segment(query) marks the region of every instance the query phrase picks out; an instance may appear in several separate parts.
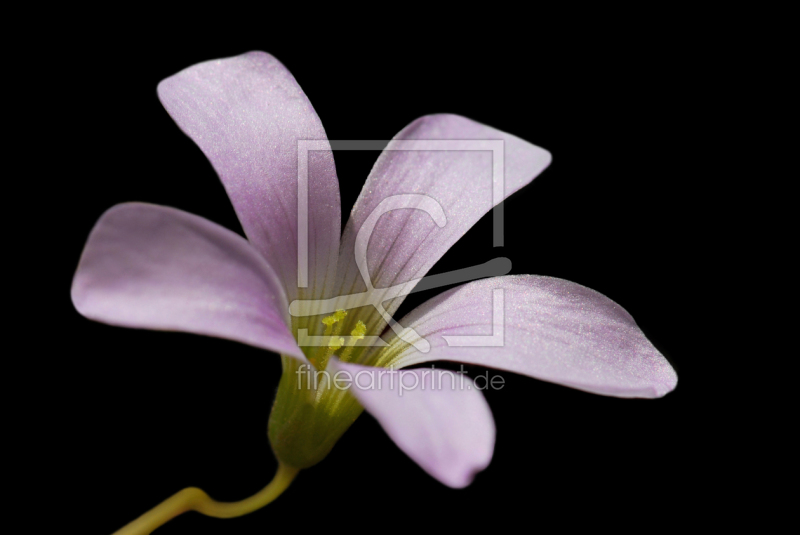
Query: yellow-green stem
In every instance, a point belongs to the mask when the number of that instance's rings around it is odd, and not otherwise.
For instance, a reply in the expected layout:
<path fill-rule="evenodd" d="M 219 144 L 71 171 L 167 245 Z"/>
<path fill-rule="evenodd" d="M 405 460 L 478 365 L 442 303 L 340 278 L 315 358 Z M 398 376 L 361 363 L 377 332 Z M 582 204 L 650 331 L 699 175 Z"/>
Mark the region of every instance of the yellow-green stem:
<path fill-rule="evenodd" d="M 249 498 L 236 502 L 218 502 L 213 500 L 201 489 L 194 487 L 183 489 L 113 534 L 114 535 L 149 535 L 154 530 L 182 513 L 193 510 L 209 516 L 220 518 L 232 518 L 251 513 L 265 506 L 282 494 L 300 470 L 280 464 L 273 480 L 263 489 Z"/>

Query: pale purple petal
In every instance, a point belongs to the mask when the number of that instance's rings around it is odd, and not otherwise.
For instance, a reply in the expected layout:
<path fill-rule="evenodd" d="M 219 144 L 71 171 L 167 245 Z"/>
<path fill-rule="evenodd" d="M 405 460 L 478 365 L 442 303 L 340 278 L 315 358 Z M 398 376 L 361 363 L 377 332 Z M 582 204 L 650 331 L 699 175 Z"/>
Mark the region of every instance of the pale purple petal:
<path fill-rule="evenodd" d="M 551 156 L 549 152 L 511 135 L 456 115 L 431 115 L 416 120 L 399 133 L 380 156 L 363 188 L 344 231 L 337 278 L 338 295 L 362 292 L 366 289 L 354 259 L 356 236 L 363 223 L 383 200 L 397 194 L 422 194 L 437 201 L 443 210 L 446 223 L 440 228 L 428 212 L 415 209 L 395 210 L 382 216 L 375 227 L 367 249 L 367 265 L 374 288 L 386 288 L 424 276 L 440 257 L 484 215 L 493 207 L 493 164 L 498 163 L 492 151 L 500 139 L 503 143 L 503 180 L 498 202 L 530 182 L 550 164 Z M 424 140 L 448 140 L 456 150 L 390 150 L 401 146 L 401 140 L 408 140 L 401 147 L 425 149 L 431 146 Z M 395 311 L 404 298 L 398 296 L 385 307 L 389 313 Z"/>
<path fill-rule="evenodd" d="M 425 369 L 397 371 L 347 364 L 336 360 L 331 362 L 332 373 L 339 372 L 340 385 L 351 384 L 350 390 L 368 412 L 374 416 L 397 446 L 432 476 L 450 487 L 461 488 L 470 484 L 476 473 L 487 467 L 492 457 L 495 440 L 495 425 L 490 409 L 483 395 L 469 378 L 448 371 Z"/>
<path fill-rule="evenodd" d="M 393 348 L 385 349 L 384 355 L 395 355 L 388 361 L 381 360 L 379 365 L 401 367 L 436 360 L 447 360 L 476 364 L 513 372 L 586 391 L 610 396 L 652 398 L 661 397 L 675 388 L 678 377 L 670 364 L 648 340 L 628 313 L 620 306 L 598 292 L 565 280 L 540 276 L 523 275 L 490 278 L 454 288 L 428 301 L 399 321 L 401 325 L 413 329 L 430 343 L 432 349 L 425 355 L 391 335 Z M 451 346 L 444 337 L 469 335 L 492 336 L 503 336 L 502 347 L 467 347 L 454 345 L 465 341 L 450 338 Z M 503 306 L 495 310 L 495 290 L 500 294 Z M 485 346 L 493 343 L 486 339 L 474 342 Z M 499 322 L 499 310 L 503 311 L 503 321 Z"/>
<path fill-rule="evenodd" d="M 184 132 L 195 141 L 211 162 L 223 183 L 248 238 L 274 267 L 287 292 L 288 299 L 317 297 L 324 294 L 327 276 L 329 287 L 333 282 L 340 235 L 340 198 L 332 152 L 319 150 L 308 153 L 308 266 L 308 290 L 298 290 L 298 165 L 300 140 L 320 140 L 323 146 L 329 147 L 324 129 L 309 101 L 289 71 L 273 57 L 263 52 L 251 52 L 244 55 L 196 64 L 162 81 L 158 87 L 158 95 L 168 112 Z"/>
<path fill-rule="evenodd" d="M 203 218 L 171 208 L 138 203 L 113 206 L 99 220 L 89 236 L 73 281 L 72 300 L 77 310 L 88 318 L 114 325 L 139 328 L 182 331 L 230 339 L 305 360 L 288 327 L 288 306 L 282 286 L 271 268 L 259 253 L 242 237 Z"/>

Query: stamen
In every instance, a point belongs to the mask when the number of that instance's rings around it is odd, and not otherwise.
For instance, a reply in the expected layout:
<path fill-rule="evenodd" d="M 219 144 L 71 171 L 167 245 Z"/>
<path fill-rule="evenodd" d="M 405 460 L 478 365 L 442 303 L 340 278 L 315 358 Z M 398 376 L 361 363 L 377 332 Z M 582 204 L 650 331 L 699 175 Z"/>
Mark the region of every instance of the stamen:
<path fill-rule="evenodd" d="M 339 349 L 343 346 L 345 341 L 344 338 L 340 337 L 334 337 L 329 341 L 328 348 L 333 349 L 333 353 L 334 352 Z"/>
<path fill-rule="evenodd" d="M 351 331 L 350 340 L 346 348 L 341 355 L 340 358 L 343 361 L 348 361 L 353 349 L 358 341 L 363 339 L 366 333 L 366 326 L 363 321 L 359 320 L 357 323 L 355 328 Z"/>
<path fill-rule="evenodd" d="M 347 312 L 341 309 L 336 311 L 333 315 L 323 318 L 321 322 L 330 328 L 336 323 L 342 320 L 347 316 Z"/>
<path fill-rule="evenodd" d="M 351 335 L 358 340 L 363 339 L 366 333 L 366 326 L 364 322 L 359 319 L 355 328 L 351 331 Z"/>
<path fill-rule="evenodd" d="M 330 316 L 324 317 L 321 321 L 326 327 L 323 335 L 332 337 L 327 346 L 319 349 L 316 357 L 309 359 L 316 369 L 320 370 L 324 370 L 327 364 L 329 357 L 344 344 L 344 339 L 337 336 L 342 326 L 341 321 L 348 315 L 345 310 L 340 309 Z"/>

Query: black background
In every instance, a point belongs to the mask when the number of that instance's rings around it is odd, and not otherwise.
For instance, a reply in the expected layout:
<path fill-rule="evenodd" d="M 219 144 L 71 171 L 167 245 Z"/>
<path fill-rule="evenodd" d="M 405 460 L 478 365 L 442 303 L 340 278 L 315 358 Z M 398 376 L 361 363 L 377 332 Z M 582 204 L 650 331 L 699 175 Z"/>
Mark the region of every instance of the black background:
<path fill-rule="evenodd" d="M 722 424 L 710 392 L 708 370 L 721 358 L 702 345 L 711 272 L 705 260 L 712 231 L 698 211 L 714 181 L 698 158 L 697 131 L 702 128 L 702 86 L 682 32 L 653 24 L 597 26 L 589 20 L 580 27 L 505 40 L 468 30 L 449 40 L 406 39 L 374 32 L 360 38 L 334 33 L 322 40 L 271 25 L 268 31 L 174 40 L 171 30 L 77 32 L 55 46 L 57 75 L 49 82 L 62 88 L 59 99 L 46 102 L 57 118 L 45 135 L 56 147 L 57 168 L 47 180 L 50 217 L 38 222 L 51 228 L 42 298 L 55 329 L 33 335 L 31 342 L 48 354 L 48 375 L 55 380 L 43 427 L 49 439 L 45 457 L 65 489 L 61 522 L 81 533 L 108 534 L 184 486 L 197 485 L 219 500 L 239 500 L 263 487 L 277 466 L 266 438 L 266 424 L 281 365 L 276 355 L 236 343 L 184 334 L 130 330 L 92 323 L 73 310 L 68 291 L 85 239 L 98 217 L 115 203 L 141 201 L 172 206 L 202 216 L 241 233 L 235 214 L 209 162 L 162 109 L 155 92 L 158 81 L 194 63 L 260 49 L 273 54 L 292 72 L 319 114 L 330 139 L 388 139 L 420 115 L 443 112 L 460 114 L 542 146 L 553 153 L 553 163 L 537 180 L 505 202 L 505 247 L 491 247 L 491 215 L 485 217 L 434 267 L 431 274 L 474 265 L 498 256 L 510 257 L 514 274 L 540 274 L 572 280 L 601 292 L 626 308 L 679 373 L 678 389 L 659 400 L 628 400 L 597 396 L 507 373 L 503 390 L 486 392 L 498 428 L 494 461 L 466 490 L 451 490 L 431 478 L 400 452 L 369 415 L 362 415 L 322 463 L 304 472 L 281 498 L 261 511 L 239 519 L 219 520 L 188 513 L 160 529 L 158 533 L 255 533 L 340 527 L 351 530 L 501 528 L 516 524 L 527 530 L 551 524 L 637 530 L 643 526 L 679 525 L 700 508 L 708 512 L 709 489 L 720 486 L 718 445 Z M 335 156 L 346 217 L 378 153 L 336 152 Z M 397 318 L 440 290 L 410 296 Z M 429 35 L 431 29 L 417 25 L 412 31 Z"/>

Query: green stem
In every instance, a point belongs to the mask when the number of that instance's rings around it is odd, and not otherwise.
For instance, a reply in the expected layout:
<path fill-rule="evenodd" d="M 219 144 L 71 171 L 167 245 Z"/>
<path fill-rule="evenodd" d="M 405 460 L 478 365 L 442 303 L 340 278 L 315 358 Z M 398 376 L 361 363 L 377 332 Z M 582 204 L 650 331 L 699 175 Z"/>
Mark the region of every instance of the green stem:
<path fill-rule="evenodd" d="M 300 470 L 280 464 L 273 480 L 263 489 L 249 498 L 236 502 L 218 502 L 213 500 L 201 489 L 194 487 L 185 488 L 117 531 L 112 535 L 149 535 L 154 530 L 182 513 L 193 510 L 209 516 L 220 518 L 229 518 L 241 516 L 255 511 L 270 503 L 283 493 Z"/>

